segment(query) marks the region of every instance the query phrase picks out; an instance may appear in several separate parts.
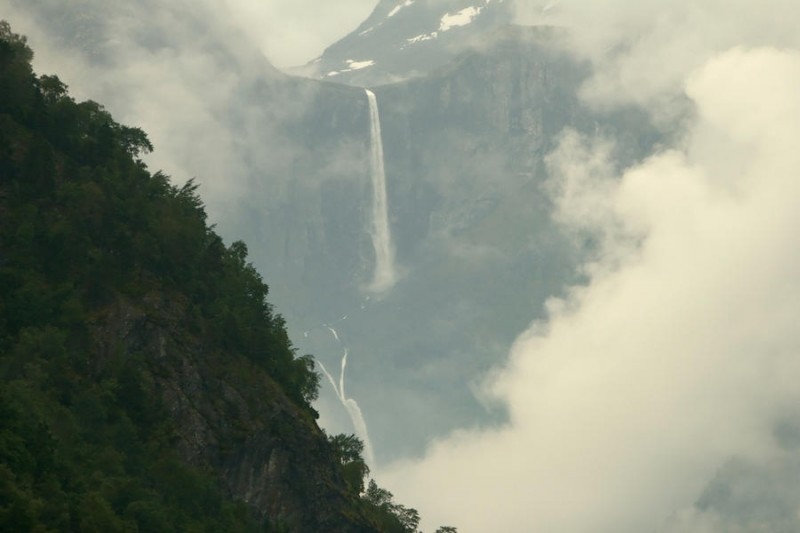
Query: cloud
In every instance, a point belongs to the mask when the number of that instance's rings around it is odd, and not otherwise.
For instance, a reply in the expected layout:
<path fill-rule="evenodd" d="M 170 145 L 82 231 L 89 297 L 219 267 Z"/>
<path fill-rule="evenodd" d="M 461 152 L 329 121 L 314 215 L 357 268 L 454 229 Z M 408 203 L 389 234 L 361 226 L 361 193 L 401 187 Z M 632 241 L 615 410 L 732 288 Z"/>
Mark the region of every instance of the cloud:
<path fill-rule="evenodd" d="M 34 65 L 39 73 L 57 73 L 70 87 L 71 94 L 78 100 L 92 99 L 103 103 L 119 121 L 143 127 L 158 148 L 150 160 L 153 166 L 175 174 L 178 181 L 207 174 L 222 175 L 233 167 L 231 138 L 219 115 L 219 111 L 241 80 L 234 68 L 221 69 L 213 52 L 202 48 L 202 38 L 192 31 L 195 27 L 190 17 L 182 16 L 180 7 L 151 6 L 154 19 L 145 21 L 120 10 L 111 12 L 108 19 L 92 24 L 96 7 L 91 1 L 75 5 L 76 16 L 57 19 L 59 8 L 46 6 L 15 8 L 13 1 L 3 8 L 16 31 L 27 35 L 35 52 Z M 193 150 L 192 157 L 186 157 L 189 146 L 186 141 L 206 148 Z M 194 131 L 192 138 L 176 131 Z M 214 83 L 208 83 L 209 74 L 214 72 Z"/>
<path fill-rule="evenodd" d="M 597 234 L 602 247 L 587 269 L 590 281 L 562 300 L 551 302 L 548 321 L 532 325 L 516 342 L 507 365 L 496 373 L 487 387 L 509 408 L 510 422 L 500 429 L 460 431 L 431 445 L 423 459 L 398 463 L 380 475 L 401 500 L 417 507 L 429 524 L 455 523 L 460 531 L 638 533 L 666 528 L 667 520 L 691 520 L 696 531 L 721 531 L 722 520 L 693 507 L 716 472 L 734 456 L 757 462 L 780 453 L 772 428 L 800 400 L 793 378 L 800 369 L 800 333 L 795 322 L 800 313 L 800 253 L 794 243 L 800 222 L 799 150 L 793 145 L 800 136 L 800 53 L 787 49 L 737 47 L 710 56 L 683 81 L 683 90 L 696 108 L 696 118 L 682 145 L 664 150 L 613 180 L 608 144 L 567 132 L 549 162 L 562 223 L 575 230 Z"/>
<path fill-rule="evenodd" d="M 636 2 L 628 0 L 611 0 L 600 2 L 589 0 L 562 0 L 548 3 L 552 8 L 543 11 L 540 3 L 533 0 L 517 0 L 518 22 L 525 24 L 552 24 L 571 28 L 572 49 L 580 56 L 591 60 L 595 66 L 596 77 L 584 89 L 585 100 L 599 106 L 633 102 L 647 107 L 660 118 L 673 118 L 681 109 L 670 100 L 681 92 L 687 74 L 703 65 L 708 58 L 736 46 L 753 46 L 798 47 L 800 40 L 794 22 L 800 14 L 800 4 L 791 0 L 768 0 L 756 3 L 746 0 L 706 0 L 699 2 L 684 0 L 643 0 Z"/>
<path fill-rule="evenodd" d="M 780 454 L 765 461 L 758 462 L 733 460 L 724 466 L 707 488 L 695 507 L 681 510 L 669 518 L 660 533 L 712 533 L 722 531 L 729 533 L 745 533 L 763 531 L 774 533 L 792 533 L 800 530 L 800 515 L 797 510 L 797 503 L 800 498 L 800 462 L 797 455 Z"/>
<path fill-rule="evenodd" d="M 278 66 L 285 67 L 302 65 L 320 55 L 326 47 L 354 30 L 369 14 L 375 6 L 377 0 L 339 0 L 335 2 L 321 2 L 317 0 L 224 0 L 225 4 L 236 21 L 248 34 L 254 42 L 259 43 L 263 52 Z"/>
<path fill-rule="evenodd" d="M 103 103 L 118 121 L 144 128 L 157 150 L 145 159 L 152 169 L 165 171 L 179 183 L 196 176 L 212 219 L 226 235 L 240 237 L 252 227 L 241 218 L 242 201 L 268 195 L 271 199 L 282 197 L 296 160 L 308 150 L 303 140 L 289 139 L 286 124 L 302 122 L 317 97 L 318 84 L 310 83 L 288 85 L 250 40 L 259 24 L 258 16 L 267 16 L 266 6 L 276 11 L 278 4 L 249 2 L 243 0 L 186 2 L 180 1 L 141 0 L 136 11 L 97 0 L 81 0 L 67 10 L 55 2 L 19 3 L 13 0 L 0 0 L 0 6 L 16 32 L 26 34 L 35 52 L 34 65 L 39 73 L 57 73 L 70 87 L 71 94 L 78 100 L 91 99 Z M 322 163 L 331 168 L 327 174 L 343 174 L 357 162 L 361 147 L 343 146 Z M 294 13 L 290 11 L 269 18 L 273 23 Z M 139 16 L 142 11 L 151 13 L 148 17 Z"/>

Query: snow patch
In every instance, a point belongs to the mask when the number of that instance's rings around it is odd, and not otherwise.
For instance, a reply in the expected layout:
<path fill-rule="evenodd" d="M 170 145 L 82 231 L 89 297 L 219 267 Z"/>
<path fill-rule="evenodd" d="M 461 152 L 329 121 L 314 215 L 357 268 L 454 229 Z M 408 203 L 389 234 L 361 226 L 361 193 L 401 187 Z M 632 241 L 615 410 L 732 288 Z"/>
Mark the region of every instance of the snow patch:
<path fill-rule="evenodd" d="M 405 8 L 413 4 L 417 0 L 404 0 L 400 4 L 396 6 L 387 14 L 386 19 L 388 19 L 396 15 L 400 11 Z M 384 24 L 385 20 L 381 20 L 376 24 L 362 31 L 357 35 L 364 36 L 372 32 L 377 28 Z"/>
<path fill-rule="evenodd" d="M 411 45 L 438 38 L 442 33 L 454 28 L 465 26 L 473 22 L 493 1 L 501 3 L 506 0 L 485 0 L 484 5 L 479 7 L 473 6 L 465 8 L 453 13 L 445 13 L 441 18 L 438 30 L 430 33 L 417 35 L 407 39 L 400 49 L 404 49 Z M 394 9 L 397 10 L 403 6 L 399 6 Z M 406 1 L 408 4 L 411 0 Z"/>
<path fill-rule="evenodd" d="M 376 62 L 373 60 L 357 61 L 348 59 L 346 62 L 349 68 L 345 71 L 350 71 L 359 70 L 373 66 Z"/>
<path fill-rule="evenodd" d="M 395 7 L 388 13 L 387 18 L 391 18 L 404 8 L 409 6 L 413 4 L 416 0 L 405 0 L 404 2 L 400 4 Z"/>
<path fill-rule="evenodd" d="M 452 14 L 447 13 L 441 18 L 440 23 L 439 31 L 447 31 L 455 27 L 465 26 L 469 24 L 482 12 L 485 7 L 477 7 L 471 6 Z"/>
<path fill-rule="evenodd" d="M 433 32 L 429 34 L 421 34 L 406 40 L 406 42 L 408 45 L 430 40 L 438 38 L 438 32 Z"/>
<path fill-rule="evenodd" d="M 359 70 L 373 66 L 376 62 L 373 60 L 357 61 L 350 59 L 346 60 L 347 67 L 341 70 L 328 72 L 324 77 L 332 77 L 340 75 L 340 74 Z"/>

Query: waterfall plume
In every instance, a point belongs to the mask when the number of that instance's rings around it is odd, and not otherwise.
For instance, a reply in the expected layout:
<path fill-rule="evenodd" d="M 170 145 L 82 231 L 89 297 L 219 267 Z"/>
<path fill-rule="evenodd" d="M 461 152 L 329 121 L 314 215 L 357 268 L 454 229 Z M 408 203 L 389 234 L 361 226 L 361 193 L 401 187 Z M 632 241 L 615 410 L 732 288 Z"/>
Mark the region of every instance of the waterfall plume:
<path fill-rule="evenodd" d="M 396 274 L 394 266 L 394 253 L 388 216 L 388 204 L 383 150 L 380 119 L 377 98 L 372 91 L 365 89 L 369 105 L 370 123 L 370 171 L 373 191 L 371 236 L 375 255 L 375 267 L 372 281 L 368 289 L 374 292 L 383 292 L 393 287 L 396 282 Z"/>
<path fill-rule="evenodd" d="M 351 398 L 347 398 L 345 391 L 345 372 L 347 364 L 348 351 L 345 347 L 341 363 L 341 367 L 338 386 L 333 376 L 326 369 L 322 362 L 318 361 L 320 368 L 331 384 L 338 398 L 344 407 L 348 414 L 354 427 L 356 436 L 364 443 L 364 460 L 370 468 L 374 468 L 375 464 L 375 458 L 368 432 L 367 425 L 362 412 L 357 402 Z M 332 328 L 327 328 L 330 329 L 336 340 L 339 341 L 338 333 Z"/>

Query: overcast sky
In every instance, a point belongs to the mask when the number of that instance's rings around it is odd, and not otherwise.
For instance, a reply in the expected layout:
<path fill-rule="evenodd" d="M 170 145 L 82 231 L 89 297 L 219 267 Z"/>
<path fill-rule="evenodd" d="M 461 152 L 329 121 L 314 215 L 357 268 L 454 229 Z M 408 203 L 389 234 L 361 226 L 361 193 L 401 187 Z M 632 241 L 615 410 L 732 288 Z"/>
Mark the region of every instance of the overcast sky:
<path fill-rule="evenodd" d="M 379 0 L 338 0 L 334 1 L 312 0 L 226 0 L 241 25 L 260 46 L 274 64 L 279 67 L 286 67 L 304 64 L 320 55 L 325 48 L 353 30 L 368 16 L 377 4 Z"/>

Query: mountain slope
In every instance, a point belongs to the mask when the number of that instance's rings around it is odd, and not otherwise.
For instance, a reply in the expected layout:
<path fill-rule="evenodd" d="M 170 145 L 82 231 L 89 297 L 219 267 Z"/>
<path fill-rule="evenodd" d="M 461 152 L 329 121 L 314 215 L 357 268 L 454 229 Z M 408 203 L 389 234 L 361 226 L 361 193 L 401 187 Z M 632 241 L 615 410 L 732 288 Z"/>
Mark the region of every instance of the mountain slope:
<path fill-rule="evenodd" d="M 381 0 L 372 13 L 357 29 L 325 50 L 321 56 L 298 71 L 304 75 L 351 85 L 372 86 L 393 82 L 424 74 L 449 62 L 469 45 L 471 41 L 488 33 L 493 29 L 511 22 L 513 14 L 510 0 Z"/>
<path fill-rule="evenodd" d="M 309 357 L 296 358 L 281 318 L 266 301 L 267 287 L 247 260 L 247 249 L 241 241 L 227 247 L 209 227 L 194 183 L 173 187 L 162 174 L 151 175 L 138 157 L 153 148 L 141 130 L 120 125 L 96 102 L 75 103 L 57 77 L 34 76 L 26 43 L 3 22 L 0 26 L 0 380 L 0 529 L 11 531 L 263 531 L 405 531 L 400 519 L 360 496 L 336 445 L 317 427 L 311 402 L 316 396 L 318 378 Z"/>

